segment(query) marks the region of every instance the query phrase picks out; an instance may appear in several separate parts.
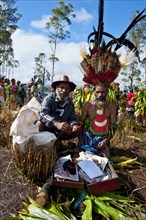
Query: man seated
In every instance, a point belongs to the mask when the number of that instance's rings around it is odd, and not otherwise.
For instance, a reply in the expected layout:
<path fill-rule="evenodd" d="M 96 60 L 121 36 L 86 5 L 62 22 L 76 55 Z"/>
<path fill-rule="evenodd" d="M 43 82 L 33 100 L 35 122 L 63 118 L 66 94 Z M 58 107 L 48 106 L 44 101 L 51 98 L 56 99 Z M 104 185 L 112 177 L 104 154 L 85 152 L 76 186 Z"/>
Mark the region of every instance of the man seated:
<path fill-rule="evenodd" d="M 35 122 L 37 123 L 35 124 L 39 126 L 39 131 L 47 131 L 52 132 L 57 136 L 58 140 L 64 140 L 73 138 L 77 136 L 80 126 L 75 113 L 74 106 L 70 97 L 69 96 L 71 91 L 72 91 L 77 87 L 74 83 L 69 81 L 69 77 L 65 75 L 64 75 L 57 81 L 53 82 L 51 86 L 54 90 L 54 92 L 46 96 L 43 102 L 42 103 L 40 111 L 40 121 Z"/>
<path fill-rule="evenodd" d="M 70 82 L 68 76 L 64 75 L 59 79 L 59 80 L 52 83 L 52 87 L 54 90 L 50 95 L 46 96 L 43 102 L 42 101 L 42 106 L 40 110 L 40 121 L 35 122 L 39 127 L 39 131 L 47 131 L 52 132 L 57 136 L 58 140 L 66 140 L 71 139 L 77 137 L 80 129 L 80 125 L 78 121 L 75 113 L 74 106 L 70 97 L 69 98 L 70 92 L 74 90 L 76 86 L 73 82 Z M 37 194 L 36 202 L 43 207 L 48 199 L 48 195 L 50 191 L 51 184 L 50 180 L 46 182 L 46 183 L 42 188 L 38 195 Z"/>
<path fill-rule="evenodd" d="M 109 159 L 109 148 L 108 146 L 112 135 L 110 132 L 111 126 L 115 126 L 117 119 L 117 109 L 116 105 L 107 101 L 106 100 L 107 93 L 107 89 L 105 85 L 100 83 L 97 83 L 94 89 L 94 96 L 93 100 L 91 100 L 85 103 L 82 109 L 81 121 L 84 123 L 84 127 L 80 135 L 79 145 L 88 145 L 93 148 L 97 151 L 97 155 L 98 154 L 104 153 Z"/>

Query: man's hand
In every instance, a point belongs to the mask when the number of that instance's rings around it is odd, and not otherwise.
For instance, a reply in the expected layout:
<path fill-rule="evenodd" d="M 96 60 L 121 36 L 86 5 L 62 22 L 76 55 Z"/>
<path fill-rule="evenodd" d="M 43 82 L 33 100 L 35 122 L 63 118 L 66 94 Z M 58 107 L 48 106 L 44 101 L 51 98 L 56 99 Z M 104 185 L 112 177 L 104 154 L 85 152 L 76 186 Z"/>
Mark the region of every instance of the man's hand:
<path fill-rule="evenodd" d="M 55 122 L 54 125 L 58 130 L 64 132 L 66 134 L 71 134 L 71 129 L 70 125 L 66 122 Z"/>
<path fill-rule="evenodd" d="M 80 130 L 81 126 L 79 125 L 73 125 L 72 128 L 72 132 L 78 132 Z"/>
<path fill-rule="evenodd" d="M 78 125 L 73 125 L 72 128 L 72 134 L 71 135 L 73 138 L 78 136 L 81 129 L 82 124 Z"/>
<path fill-rule="evenodd" d="M 108 138 L 105 138 L 105 139 L 99 142 L 97 148 L 100 148 L 98 149 L 105 147 L 106 146 L 108 142 Z"/>

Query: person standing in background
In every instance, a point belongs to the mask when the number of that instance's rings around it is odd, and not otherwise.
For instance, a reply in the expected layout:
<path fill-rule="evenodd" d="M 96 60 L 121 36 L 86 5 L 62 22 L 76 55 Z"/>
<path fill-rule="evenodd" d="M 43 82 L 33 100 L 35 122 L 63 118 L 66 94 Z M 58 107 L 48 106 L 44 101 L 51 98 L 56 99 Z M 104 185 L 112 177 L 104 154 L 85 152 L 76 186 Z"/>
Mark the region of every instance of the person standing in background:
<path fill-rule="evenodd" d="M 133 119 L 134 115 L 135 107 L 136 97 L 134 93 L 133 94 L 133 89 L 131 89 L 127 96 L 126 103 L 126 110 L 130 117 L 131 116 Z"/>

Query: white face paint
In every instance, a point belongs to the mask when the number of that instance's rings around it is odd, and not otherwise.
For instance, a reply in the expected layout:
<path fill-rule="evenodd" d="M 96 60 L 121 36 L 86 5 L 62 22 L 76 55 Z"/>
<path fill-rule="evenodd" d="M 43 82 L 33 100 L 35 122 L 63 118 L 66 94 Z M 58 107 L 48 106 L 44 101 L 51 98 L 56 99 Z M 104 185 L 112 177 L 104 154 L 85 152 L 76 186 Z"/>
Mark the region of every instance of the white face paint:
<path fill-rule="evenodd" d="M 102 127 L 106 125 L 107 123 L 107 119 L 106 119 L 102 122 L 94 121 L 96 122 L 94 122 L 97 127 Z"/>

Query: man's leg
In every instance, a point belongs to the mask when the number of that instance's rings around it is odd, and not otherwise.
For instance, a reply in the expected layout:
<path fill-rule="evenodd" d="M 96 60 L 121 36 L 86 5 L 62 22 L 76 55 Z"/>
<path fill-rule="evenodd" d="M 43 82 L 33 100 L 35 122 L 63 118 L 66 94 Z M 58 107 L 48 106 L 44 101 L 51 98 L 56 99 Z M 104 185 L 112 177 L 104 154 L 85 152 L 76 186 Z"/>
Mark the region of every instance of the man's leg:
<path fill-rule="evenodd" d="M 44 125 L 41 121 L 36 121 L 36 123 L 35 123 L 39 128 L 39 130 L 40 132 L 45 131 L 49 131 L 49 128 Z"/>

